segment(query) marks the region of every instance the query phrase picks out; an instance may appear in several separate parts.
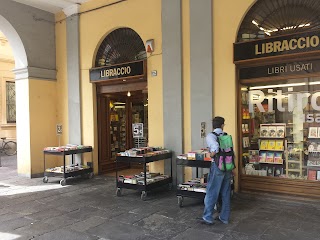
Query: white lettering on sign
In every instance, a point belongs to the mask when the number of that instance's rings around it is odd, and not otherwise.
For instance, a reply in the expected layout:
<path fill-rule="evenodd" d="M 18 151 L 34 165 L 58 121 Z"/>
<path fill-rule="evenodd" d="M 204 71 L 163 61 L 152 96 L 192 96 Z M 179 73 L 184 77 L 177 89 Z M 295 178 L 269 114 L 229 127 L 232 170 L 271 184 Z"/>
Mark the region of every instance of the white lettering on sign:
<path fill-rule="evenodd" d="M 101 78 L 106 77 L 112 77 L 117 76 L 126 75 L 131 73 L 131 67 L 129 66 L 125 67 L 122 67 L 109 69 L 103 70 L 100 72 L 100 76 Z"/>
<path fill-rule="evenodd" d="M 132 128 L 133 138 L 142 138 L 143 136 L 143 123 L 134 123 L 133 125 L 132 123 Z"/>
<path fill-rule="evenodd" d="M 274 112 L 273 100 L 276 99 L 277 101 L 277 105 L 276 107 L 279 112 L 286 112 L 284 111 L 293 112 L 293 110 L 301 113 L 300 119 L 301 118 L 303 122 L 315 122 L 320 123 L 320 114 L 304 114 L 302 113 L 309 101 L 312 109 L 316 111 L 320 111 L 319 101 L 318 99 L 320 96 L 320 92 L 316 92 L 312 94 L 308 92 L 296 93 L 290 93 L 290 90 L 287 95 L 282 94 L 282 90 L 277 90 L 275 95 L 270 95 L 266 96 L 264 92 L 260 90 L 250 90 L 248 96 L 249 94 L 249 112 L 254 113 L 256 108 L 260 112 Z M 264 109 L 262 102 L 267 100 L 268 109 Z M 287 98 L 288 104 L 286 108 L 283 106 L 284 98 Z M 272 89 L 269 89 L 268 92 L 273 92 Z"/>

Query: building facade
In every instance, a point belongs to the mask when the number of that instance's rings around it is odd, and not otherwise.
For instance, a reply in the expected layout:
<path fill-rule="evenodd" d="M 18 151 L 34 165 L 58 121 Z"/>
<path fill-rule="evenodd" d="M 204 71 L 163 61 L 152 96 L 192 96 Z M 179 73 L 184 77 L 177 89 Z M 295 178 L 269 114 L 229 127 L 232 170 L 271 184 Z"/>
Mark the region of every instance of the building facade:
<path fill-rule="evenodd" d="M 211 117 L 222 116 L 226 119 L 225 131 L 234 136 L 238 173 L 236 180 L 236 189 L 282 192 L 289 186 L 298 182 L 301 186 L 312 185 L 312 194 L 306 190 L 293 189 L 287 192 L 296 194 L 319 195 L 316 182 L 311 180 L 291 179 L 286 176 L 288 139 L 283 138 L 283 148 L 281 154 L 283 167 L 281 177 L 262 176 L 264 172 L 259 161 L 255 165 L 246 158 L 251 154 L 261 152 L 259 136 L 259 145 L 253 146 L 253 131 L 261 131 L 260 124 L 270 124 L 271 128 L 276 124 L 287 127 L 288 120 L 279 117 L 267 122 L 253 122 L 258 115 L 253 110 L 247 114 L 247 104 L 250 89 L 274 81 L 274 86 L 293 77 L 265 76 L 246 77 L 242 71 L 259 71 L 255 67 L 269 66 L 273 60 L 262 54 L 262 49 L 252 49 L 261 52 L 259 60 L 256 53 L 250 60 L 242 50 L 248 43 L 274 37 L 275 32 L 269 32 L 267 17 L 257 11 L 265 8 L 266 1 L 243 0 L 239 1 L 226 0 L 222 1 L 202 0 L 201 4 L 194 0 L 132 0 L 128 1 L 92 0 L 57 13 L 55 15 L 30 7 L 10 1 L 4 0 L 0 9 L 0 28 L 14 47 L 17 101 L 18 172 L 23 175 L 32 176 L 40 176 L 43 172 L 42 149 L 47 146 L 57 146 L 60 139 L 62 145 L 69 143 L 91 145 L 94 149 L 94 163 L 96 174 L 108 171 L 108 159 L 113 155 L 107 148 L 115 148 L 116 142 L 111 138 L 109 116 L 114 110 L 115 103 L 127 98 L 122 94 L 129 92 L 144 94 L 143 103 L 144 120 L 147 127 L 147 141 L 149 146 L 160 146 L 173 150 L 175 155 L 205 147 L 205 142 L 201 135 L 201 127 L 206 126 L 206 133 L 211 132 Z M 98 69 L 104 69 L 103 76 L 110 74 L 110 70 L 125 73 L 126 66 L 121 64 L 143 61 L 143 73 L 124 77 L 99 79 L 92 76 L 92 72 Z M 126 113 L 126 121 L 142 121 L 138 111 L 131 108 Z M 184 173 L 174 165 L 174 177 L 181 181 L 183 176 L 188 177 L 196 174 L 189 169 Z M 169 166 L 160 164 L 151 164 L 150 170 L 168 172 Z M 270 8 L 277 6 L 288 9 L 292 6 L 280 1 L 270 1 Z M 63 124 L 63 134 L 57 137 L 55 130 L 57 124 Z M 261 182 L 269 182 L 270 188 L 259 187 Z M 284 64 L 290 56 L 282 56 L 282 60 L 275 60 Z M 255 27 L 259 32 L 245 28 L 246 24 Z M 316 49 L 312 48 L 311 58 L 316 59 Z M 311 59 L 304 55 L 297 54 L 295 58 Z M 126 140 L 127 147 L 135 144 Z M 123 98 L 114 98 L 115 92 Z M 278 27 L 279 29 L 294 26 L 280 26 L 283 22 Z M 13 14 L 21 17 L 13 19 Z M 146 45 L 151 42 L 150 50 Z M 21 28 L 21 22 L 27 24 Z M 299 25 L 309 23 L 302 21 Z M 140 48 L 142 43 L 145 51 Z M 147 113 L 144 107 L 147 103 Z"/>

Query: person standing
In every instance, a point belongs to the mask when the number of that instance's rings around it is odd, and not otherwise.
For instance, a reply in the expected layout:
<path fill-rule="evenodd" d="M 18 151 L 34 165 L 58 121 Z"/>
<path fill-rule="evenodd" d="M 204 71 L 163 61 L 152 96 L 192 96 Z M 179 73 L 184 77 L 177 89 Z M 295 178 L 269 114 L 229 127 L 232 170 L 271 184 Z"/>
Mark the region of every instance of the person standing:
<path fill-rule="evenodd" d="M 225 125 L 225 118 L 217 116 L 212 119 L 212 123 L 213 131 L 207 135 L 206 140 L 210 153 L 212 160 L 208 181 L 206 189 L 206 195 L 204 201 L 204 210 L 201 222 L 207 224 L 214 224 L 213 214 L 214 212 L 214 208 L 218 201 L 219 195 L 220 195 L 222 202 L 222 206 L 220 214 L 218 220 L 225 224 L 228 224 L 230 215 L 230 199 L 232 171 L 221 171 L 218 167 L 215 160 L 216 155 L 219 151 L 219 144 L 217 135 L 224 135 L 223 129 Z"/>

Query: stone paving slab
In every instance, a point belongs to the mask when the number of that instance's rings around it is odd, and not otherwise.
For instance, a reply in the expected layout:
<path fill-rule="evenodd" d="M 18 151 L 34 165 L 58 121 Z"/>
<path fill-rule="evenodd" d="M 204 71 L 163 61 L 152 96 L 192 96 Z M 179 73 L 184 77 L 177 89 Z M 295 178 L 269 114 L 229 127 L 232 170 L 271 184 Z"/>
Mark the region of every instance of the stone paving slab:
<path fill-rule="evenodd" d="M 47 184 L 42 182 L 42 178 L 30 179 L 17 176 L 12 158 L 2 161 L 4 166 L 0 168 L 0 240 L 12 239 L 23 240 L 35 239 L 40 240 L 119 240 L 127 239 L 138 240 L 192 240 L 205 239 L 234 240 L 320 240 L 320 203 L 306 199 L 285 198 L 278 195 L 266 194 L 259 195 L 246 193 L 236 194 L 232 202 L 231 220 L 229 225 L 218 223 L 212 226 L 203 225 L 196 219 L 202 215 L 203 207 L 202 201 L 197 199 L 185 198 L 183 207 L 179 208 L 175 192 L 163 187 L 148 194 L 146 202 L 141 200 L 139 191 L 124 189 L 121 197 L 117 197 L 114 177 L 97 176 L 93 179 L 85 179 L 75 178 L 68 180 L 67 186 L 60 186 L 57 178 L 51 178 Z"/>

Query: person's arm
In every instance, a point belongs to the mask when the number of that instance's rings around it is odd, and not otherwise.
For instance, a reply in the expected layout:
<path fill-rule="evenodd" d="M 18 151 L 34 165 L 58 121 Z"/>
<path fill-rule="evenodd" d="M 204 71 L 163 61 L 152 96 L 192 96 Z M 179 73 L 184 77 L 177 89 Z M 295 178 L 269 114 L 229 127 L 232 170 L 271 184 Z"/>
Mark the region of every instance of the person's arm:
<path fill-rule="evenodd" d="M 212 133 L 208 134 L 206 138 L 207 144 L 209 148 L 210 153 L 210 157 L 213 158 L 218 151 L 219 153 L 219 145 L 217 141 L 217 137 L 213 134 Z"/>

